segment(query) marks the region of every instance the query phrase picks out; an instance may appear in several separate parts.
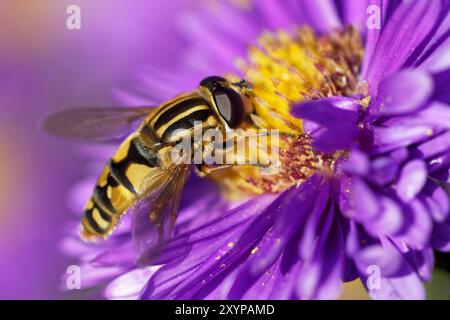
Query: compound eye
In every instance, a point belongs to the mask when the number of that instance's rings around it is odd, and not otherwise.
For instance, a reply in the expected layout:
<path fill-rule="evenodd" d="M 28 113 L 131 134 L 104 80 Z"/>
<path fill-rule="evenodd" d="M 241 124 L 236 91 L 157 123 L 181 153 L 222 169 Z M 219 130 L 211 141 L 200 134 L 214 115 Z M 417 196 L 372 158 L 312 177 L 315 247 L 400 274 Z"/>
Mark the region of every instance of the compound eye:
<path fill-rule="evenodd" d="M 221 85 L 221 83 L 227 83 L 227 81 L 225 78 L 218 76 L 211 76 L 204 79 L 200 82 L 200 86 L 201 86 L 212 89 L 216 87 Z"/>
<path fill-rule="evenodd" d="M 220 115 L 225 121 L 229 127 L 233 129 L 238 127 L 242 123 L 244 116 L 244 103 L 242 99 L 240 94 L 233 90 L 229 88 L 223 87 L 218 87 L 212 92 L 214 100 Z"/>

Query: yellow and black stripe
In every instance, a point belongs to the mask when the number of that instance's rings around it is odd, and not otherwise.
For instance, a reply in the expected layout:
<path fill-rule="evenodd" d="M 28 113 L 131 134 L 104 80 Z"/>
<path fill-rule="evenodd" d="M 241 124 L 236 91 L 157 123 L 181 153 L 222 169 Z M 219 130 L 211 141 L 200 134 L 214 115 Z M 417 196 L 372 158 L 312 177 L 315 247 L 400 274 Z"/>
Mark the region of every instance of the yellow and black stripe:
<path fill-rule="evenodd" d="M 185 136 L 173 134 L 178 130 L 183 131 L 188 135 L 193 128 L 196 122 L 203 123 L 212 118 L 215 118 L 214 114 L 209 104 L 202 97 L 195 95 L 191 95 L 187 96 L 182 96 L 172 102 L 169 102 L 161 111 L 157 113 L 148 121 L 148 125 L 152 128 L 156 134 L 161 140 L 162 143 L 171 144 L 178 142 Z"/>
<path fill-rule="evenodd" d="M 171 164 L 167 162 L 167 154 L 176 143 L 188 136 L 192 137 L 196 124 L 201 126 L 202 131 L 217 126 L 219 122 L 207 101 L 196 94 L 187 94 L 176 98 L 167 102 L 145 120 L 136 132 L 132 133 L 119 147 L 114 155 L 108 163 L 98 180 L 92 195 L 85 208 L 82 220 L 82 237 L 87 240 L 99 237 L 106 237 L 110 235 L 121 216 L 136 202 L 138 197 L 149 190 L 143 190 L 143 182 L 145 178 L 169 168 Z M 180 129 L 181 134 L 175 134 Z"/>

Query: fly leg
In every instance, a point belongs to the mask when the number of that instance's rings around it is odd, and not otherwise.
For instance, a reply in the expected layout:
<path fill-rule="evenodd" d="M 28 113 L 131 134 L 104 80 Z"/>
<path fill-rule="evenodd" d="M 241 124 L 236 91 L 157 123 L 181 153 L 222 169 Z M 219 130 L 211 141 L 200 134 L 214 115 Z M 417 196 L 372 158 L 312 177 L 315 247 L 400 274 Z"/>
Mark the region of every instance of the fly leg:
<path fill-rule="evenodd" d="M 200 164 L 195 166 L 196 174 L 200 177 L 204 177 L 214 172 L 225 169 L 230 167 L 232 165 L 214 165 Z"/>

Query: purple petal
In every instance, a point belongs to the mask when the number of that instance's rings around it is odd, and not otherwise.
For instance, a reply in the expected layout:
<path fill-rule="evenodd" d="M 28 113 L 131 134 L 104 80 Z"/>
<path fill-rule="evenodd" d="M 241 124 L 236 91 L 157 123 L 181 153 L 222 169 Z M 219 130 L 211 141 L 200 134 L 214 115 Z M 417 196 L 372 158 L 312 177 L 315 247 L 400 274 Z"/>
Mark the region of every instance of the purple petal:
<path fill-rule="evenodd" d="M 405 250 L 403 253 L 406 259 L 409 263 L 415 272 L 419 277 L 423 281 L 429 281 L 431 278 L 434 266 L 434 254 L 432 249 L 428 247 L 423 250 L 418 251 L 416 250 Z"/>
<path fill-rule="evenodd" d="M 256 14 L 252 14 L 257 10 L 249 12 L 228 2 L 217 2 L 212 6 L 203 6 L 197 9 L 202 10 L 198 19 L 208 22 L 208 27 L 221 30 L 223 35 L 234 39 L 233 44 L 235 46 L 242 47 L 244 53 L 245 52 L 247 44 L 257 38 L 260 33 L 259 27 L 261 27 L 258 20 L 259 18 Z M 233 24 L 230 24 L 229 21 L 233 21 Z"/>
<path fill-rule="evenodd" d="M 187 299 L 204 297 L 210 293 L 220 282 L 222 276 L 227 274 L 243 256 L 248 255 L 253 245 L 266 233 L 277 213 L 278 206 L 284 201 L 286 197 L 279 196 L 272 204 L 273 196 L 267 196 L 254 199 L 201 227 L 178 237 L 170 242 L 162 253 L 158 262 L 163 262 L 174 255 L 178 255 L 180 257 L 165 265 L 154 274 L 142 295 L 143 298 L 158 299 Z M 252 218 L 258 215 L 258 220 Z"/>
<path fill-rule="evenodd" d="M 446 129 L 450 129 L 450 106 L 439 102 L 433 102 L 431 105 L 417 113 L 416 117 L 413 119 L 407 119 L 411 121 L 411 122 L 416 121 L 419 123 L 426 124 L 438 128 Z"/>
<path fill-rule="evenodd" d="M 379 213 L 381 209 L 379 201 L 376 195 L 366 182 L 362 179 L 358 178 L 353 178 L 349 191 L 347 195 L 349 202 L 349 206 L 347 210 L 343 212 L 349 218 L 359 222 L 366 222 L 371 220 L 375 218 Z"/>
<path fill-rule="evenodd" d="M 336 299 L 340 293 L 342 281 L 343 267 L 344 257 L 343 259 L 344 243 L 339 224 L 336 219 L 333 226 L 328 231 L 321 233 L 317 240 L 317 244 L 313 255 L 306 259 L 302 264 L 298 279 L 297 294 L 301 299 Z M 326 214 L 333 216 L 332 212 L 333 208 Z"/>
<path fill-rule="evenodd" d="M 425 164 L 422 160 L 416 159 L 418 160 L 413 160 L 407 163 L 402 169 L 399 180 L 397 186 L 396 191 L 398 195 L 404 202 L 408 202 L 415 198 L 423 188 L 427 180 L 428 171 Z"/>
<path fill-rule="evenodd" d="M 450 153 L 446 153 L 432 158 L 428 160 L 427 159 L 427 164 L 429 173 L 432 174 L 439 170 L 448 168 L 450 164 Z"/>
<path fill-rule="evenodd" d="M 401 207 L 393 200 L 387 197 L 380 197 L 379 202 L 380 200 L 381 211 L 376 217 L 371 220 L 364 223 L 365 228 L 370 235 L 374 236 L 381 236 L 392 235 L 399 231 L 403 224 L 403 213 Z"/>
<path fill-rule="evenodd" d="M 281 258 L 278 258 L 275 262 L 270 268 L 265 271 L 257 281 L 255 281 L 254 285 L 246 291 L 245 295 L 241 298 L 244 300 L 262 300 L 273 299 L 273 295 L 276 294 L 287 296 L 286 299 L 290 297 L 292 291 L 289 287 L 283 288 L 286 294 L 280 292 L 278 282 L 281 281 L 283 282 L 285 276 L 280 272 L 280 268 L 279 266 Z"/>
<path fill-rule="evenodd" d="M 436 74 L 435 73 L 433 77 L 435 82 L 435 90 L 433 96 L 434 99 L 441 102 L 446 103 L 448 108 L 448 104 L 450 104 L 450 95 L 449 91 L 450 87 L 450 69 L 449 69 Z"/>
<path fill-rule="evenodd" d="M 359 129 L 355 126 L 336 125 L 331 128 L 325 128 L 319 131 L 312 135 L 313 139 L 313 147 L 317 150 L 322 152 L 329 153 L 333 152 L 337 150 L 342 150 L 347 149 L 357 136 L 358 130 Z"/>
<path fill-rule="evenodd" d="M 128 271 L 128 268 L 118 267 L 103 267 L 99 268 L 88 264 L 84 264 L 80 266 L 81 284 L 80 282 L 81 289 L 86 289 L 94 287 L 102 284 L 106 282 L 110 281 L 120 275 Z M 65 278 L 67 278 L 68 274 L 64 274 Z M 66 279 L 64 279 L 64 283 L 66 283 Z"/>
<path fill-rule="evenodd" d="M 399 243 L 403 243 L 413 250 L 421 250 L 428 245 L 431 235 L 433 226 L 431 216 L 426 206 L 420 201 L 414 198 L 409 205 L 404 207 L 405 223 L 401 231 L 395 236 L 394 240 Z"/>
<path fill-rule="evenodd" d="M 431 182 L 427 184 L 425 191 L 427 195 L 422 198 L 428 207 L 428 210 L 431 214 L 435 222 L 440 223 L 445 221 L 449 215 L 450 207 L 450 203 L 449 194 L 440 186 Z"/>
<path fill-rule="evenodd" d="M 429 280 L 434 265 L 433 252 L 429 248 L 419 251 L 415 251 L 400 243 L 392 241 L 384 241 L 382 246 L 378 245 L 374 245 L 367 247 L 355 256 L 355 261 L 361 274 L 361 277 L 368 288 L 369 293 L 380 298 L 384 295 L 385 296 L 397 291 L 400 288 L 394 288 L 389 285 L 393 281 L 394 285 L 397 279 L 407 278 L 412 275 L 423 281 Z M 381 286 L 377 287 L 369 286 L 375 284 L 369 280 L 375 280 L 374 276 L 381 280 Z M 397 299 L 406 297 L 404 292 L 398 292 L 398 296 L 393 298 Z M 421 292 L 421 289 L 417 292 L 408 293 L 413 296 Z"/>
<path fill-rule="evenodd" d="M 338 237 L 331 238 L 327 244 L 327 246 L 324 250 L 324 260 L 322 274 L 321 278 L 314 296 L 315 299 L 324 300 L 337 299 L 341 293 L 342 285 L 344 257 L 342 253 L 343 249 L 342 235 L 339 234 Z M 330 271 L 329 266 L 333 266 Z"/>
<path fill-rule="evenodd" d="M 155 259 L 153 263 L 158 265 L 187 256 L 194 248 L 201 247 L 201 244 L 208 243 L 210 239 L 216 239 L 217 244 L 221 245 L 221 240 L 225 238 L 228 239 L 228 234 L 234 233 L 261 212 L 273 199 L 270 195 L 265 197 L 257 197 L 233 209 L 211 221 L 197 228 L 184 233 L 176 237 L 169 242 L 164 249 Z"/>
<path fill-rule="evenodd" d="M 378 154 L 390 151 L 429 139 L 431 134 L 433 136 L 434 127 L 425 123 L 420 124 L 410 123 L 391 123 L 389 127 L 374 127 L 374 148 L 371 154 Z"/>
<path fill-rule="evenodd" d="M 398 115 L 412 112 L 423 106 L 425 102 L 429 99 L 433 91 L 433 80 L 426 72 L 415 70 L 405 70 L 385 78 L 380 84 L 378 91 L 378 95 L 375 104 L 373 108 L 383 115 Z"/>
<path fill-rule="evenodd" d="M 314 176 L 302 184 L 299 188 L 291 188 L 288 192 L 290 193 L 289 200 L 281 209 L 280 213 L 272 228 L 257 245 L 257 251 L 252 253 L 248 260 L 241 269 L 236 278 L 237 279 L 230 291 L 228 298 L 233 299 L 240 299 L 248 288 L 252 286 L 255 281 L 263 275 L 280 255 L 293 236 L 297 233 L 300 226 L 307 217 L 312 220 L 321 216 L 321 213 L 325 208 L 328 198 L 329 187 L 319 176 Z M 317 186 L 321 186 L 319 192 L 317 192 Z M 305 231 L 304 236 L 309 235 Z"/>
<path fill-rule="evenodd" d="M 192 174 L 183 192 L 182 200 L 180 206 L 180 212 L 176 224 L 175 235 L 194 229 L 216 218 L 223 213 L 229 211 L 230 207 L 230 203 L 220 194 L 217 185 L 205 179 L 200 178 Z"/>
<path fill-rule="evenodd" d="M 443 56 L 448 53 L 448 45 L 450 42 L 449 32 L 450 28 L 450 14 L 449 12 L 450 6 L 448 1 L 443 3 L 441 10 L 441 16 L 436 23 L 435 30 L 430 38 L 426 40 L 421 49 L 420 55 L 413 63 L 414 66 L 428 69 L 429 71 L 436 72 L 447 69 L 449 61 L 447 55 L 447 61 Z"/>
<path fill-rule="evenodd" d="M 426 63 L 426 70 L 433 73 L 444 71 L 450 68 L 450 44 L 448 44 L 444 47 L 440 49 L 442 50 L 437 51 L 435 55 L 431 56 L 427 62 Z"/>
<path fill-rule="evenodd" d="M 368 179 L 373 182 L 381 186 L 386 185 L 392 182 L 396 178 L 399 169 L 399 165 L 398 160 L 394 159 L 394 157 L 388 156 L 383 156 L 385 157 L 380 157 L 373 159 L 371 165 L 370 174 L 368 175 Z"/>
<path fill-rule="evenodd" d="M 328 32 L 341 27 L 341 24 L 335 5 L 332 0 L 322 0 L 313 2 L 307 1 L 298 1 L 299 10 L 307 17 L 309 23 L 313 28 L 321 33 Z"/>
<path fill-rule="evenodd" d="M 401 148 L 399 148 L 390 152 L 390 156 L 396 161 L 399 163 L 403 162 L 406 160 L 411 158 L 409 149 L 405 147 Z"/>
<path fill-rule="evenodd" d="M 444 252 L 450 252 L 450 218 L 447 218 L 447 219 L 444 223 L 436 224 L 434 226 L 431 242 L 432 245 L 434 249 Z"/>
<path fill-rule="evenodd" d="M 371 245 L 360 250 L 354 257 L 355 262 L 358 269 L 362 274 L 367 274 L 371 266 L 375 266 L 379 268 L 380 272 L 383 277 L 390 277 L 397 276 L 404 273 L 406 266 L 403 256 L 398 251 L 390 242 L 387 241 L 382 244 Z"/>
<path fill-rule="evenodd" d="M 341 211 L 344 215 L 345 216 L 350 216 L 353 214 L 352 193 L 353 176 L 345 174 L 345 172 L 344 172 L 339 180 L 339 193 L 338 204 Z"/>
<path fill-rule="evenodd" d="M 93 265 L 105 267 L 115 266 L 130 267 L 135 265 L 137 256 L 134 251 L 132 241 L 128 241 L 128 242 L 122 245 L 112 249 L 103 251 L 103 252 L 94 258 L 91 262 Z"/>
<path fill-rule="evenodd" d="M 304 102 L 293 106 L 291 112 L 295 117 L 308 119 L 317 123 L 324 125 L 331 125 L 337 122 L 350 122 L 355 123 L 359 118 L 358 112 L 361 108 L 359 104 L 353 99 L 342 97 L 331 97 L 318 100 Z"/>
<path fill-rule="evenodd" d="M 321 193 L 322 198 L 318 198 L 323 202 L 318 202 L 311 212 L 303 227 L 302 234 L 298 248 L 298 252 L 301 258 L 305 259 L 309 259 L 315 252 L 316 248 L 319 244 L 317 242 L 319 234 L 327 234 L 333 222 L 334 215 L 334 211 L 330 208 L 328 211 L 324 211 L 325 207 L 328 201 L 322 196 L 329 193 Z M 326 185 L 325 188 L 329 188 Z"/>
<path fill-rule="evenodd" d="M 450 132 L 446 132 L 442 134 L 435 137 L 434 138 L 419 145 L 416 149 L 419 153 L 422 158 L 428 158 L 450 150 Z"/>
<path fill-rule="evenodd" d="M 313 138 L 313 146 L 317 149 L 324 152 L 330 152 L 341 149 L 347 148 L 351 142 L 355 139 L 359 129 L 356 124 L 359 118 L 358 111 L 360 107 L 355 100 L 341 97 L 332 97 L 314 101 L 310 101 L 298 104 L 293 107 L 291 112 L 294 116 L 312 121 L 319 125 L 315 131 L 310 132 Z"/>
<path fill-rule="evenodd" d="M 218 74 L 223 73 L 227 70 L 234 70 L 233 60 L 242 55 L 242 47 L 235 45 L 235 41 L 229 38 L 221 29 L 212 27 L 200 16 L 192 12 L 187 12 L 183 15 L 180 15 L 177 20 L 178 26 L 182 31 L 188 41 L 195 43 L 201 39 L 208 43 L 207 50 L 202 47 L 194 47 L 195 53 L 189 56 L 183 56 L 187 60 L 182 64 L 192 66 L 194 70 L 199 70 L 212 73 L 212 66 L 214 66 Z"/>
<path fill-rule="evenodd" d="M 289 0 L 282 3 L 276 0 L 267 0 L 263 1 L 254 2 L 255 8 L 261 16 L 264 21 L 262 24 L 273 30 L 279 29 L 288 30 L 297 24 L 298 24 L 298 21 L 294 15 L 294 12 Z"/>
<path fill-rule="evenodd" d="M 166 69 L 155 66 L 141 67 L 136 74 L 134 79 L 131 79 L 132 85 L 132 90 L 122 90 L 114 92 L 116 97 L 125 105 L 146 105 L 150 103 L 157 105 L 179 94 L 180 88 L 192 88 L 191 79 L 187 77 L 184 71 L 183 75 L 177 72 L 176 76 L 171 72 Z"/>
<path fill-rule="evenodd" d="M 140 292 L 149 279 L 156 271 L 159 267 L 148 267 L 150 268 L 134 269 L 118 277 L 109 283 L 105 289 L 104 294 L 107 299 L 134 299 L 138 298 Z"/>
<path fill-rule="evenodd" d="M 381 79 L 397 71 L 407 60 L 411 54 L 426 37 L 432 29 L 440 11 L 441 2 L 437 1 L 428 2 L 426 1 L 404 1 L 399 6 L 392 16 L 383 30 L 372 58 L 367 73 L 364 77 L 370 85 L 372 96 L 376 93 L 378 85 Z"/>
<path fill-rule="evenodd" d="M 420 278 L 414 273 L 409 273 L 411 274 L 400 277 L 392 278 L 382 278 L 381 281 L 380 290 L 368 290 L 369 294 L 373 299 L 380 300 L 421 300 L 425 299 L 425 290 L 422 282 Z"/>
<path fill-rule="evenodd" d="M 277 273 L 275 277 L 277 281 L 274 283 L 272 291 L 268 299 L 283 300 L 287 300 L 292 298 L 295 289 L 296 281 L 298 278 L 298 273 L 301 265 L 301 261 L 297 260 L 295 264 L 289 269 L 284 271 L 282 267 L 277 268 Z M 284 252 L 283 258 L 285 258 L 285 254 L 289 254 Z"/>
<path fill-rule="evenodd" d="M 348 255 L 352 256 L 357 252 L 358 252 L 361 246 L 360 240 L 358 234 L 357 226 L 355 222 L 350 220 L 349 224 L 349 228 L 346 237 L 345 250 Z"/>
<path fill-rule="evenodd" d="M 343 163 L 342 168 L 346 173 L 353 174 L 361 176 L 363 176 L 367 175 L 370 169 L 370 165 L 369 160 L 366 154 L 356 149 L 353 149 L 349 154 L 349 159 Z"/>
<path fill-rule="evenodd" d="M 77 258 L 83 261 L 89 261 L 92 257 L 93 252 L 93 248 L 87 244 L 81 241 L 76 235 L 72 237 L 67 237 L 62 239 L 59 244 L 59 249 L 63 252 L 67 252 L 67 255 L 71 257 Z M 77 229 L 75 225 L 74 229 Z"/>
<path fill-rule="evenodd" d="M 369 0 L 343 0 L 341 5 L 342 7 L 343 22 L 346 24 L 349 24 L 356 27 L 362 34 L 367 31 L 366 23 L 367 19 L 367 14 L 366 12 L 371 2 L 376 2 Z"/>
<path fill-rule="evenodd" d="M 373 55 L 377 47 L 378 42 L 381 34 L 381 30 L 384 29 L 386 22 L 387 18 L 386 11 L 386 6 L 383 0 L 372 0 L 370 4 L 378 6 L 376 8 L 381 8 L 381 12 L 382 24 L 380 29 L 376 28 L 370 29 L 367 28 L 367 9 L 369 6 L 367 5 L 365 10 L 364 25 L 364 32 L 362 29 L 361 31 L 366 33 L 366 39 L 364 61 L 362 67 L 361 75 L 366 75 L 371 63 Z"/>

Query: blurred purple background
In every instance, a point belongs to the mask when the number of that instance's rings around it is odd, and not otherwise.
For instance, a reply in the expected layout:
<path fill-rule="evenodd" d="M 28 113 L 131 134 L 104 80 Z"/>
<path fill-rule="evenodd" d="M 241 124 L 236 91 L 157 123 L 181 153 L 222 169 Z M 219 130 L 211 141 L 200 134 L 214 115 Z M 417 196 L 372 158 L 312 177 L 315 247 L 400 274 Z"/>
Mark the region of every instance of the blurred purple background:
<path fill-rule="evenodd" d="M 82 177 L 79 168 L 82 159 L 73 144 L 48 137 L 38 130 L 37 121 L 52 111 L 75 106 L 97 106 L 117 104 L 110 95 L 112 89 L 121 85 L 139 65 L 145 64 L 168 65 L 176 59 L 180 43 L 173 21 L 176 11 L 186 8 L 186 1 L 106 0 L 51 0 L 29 1 L 3 0 L 0 5 L 0 253 L 0 298 L 65 298 L 58 288 L 61 275 L 71 262 L 58 251 L 58 244 L 65 229 L 64 225 L 74 217 L 67 207 L 68 189 Z M 81 30 L 67 30 L 66 25 L 66 7 L 76 3 L 81 9 Z"/>

